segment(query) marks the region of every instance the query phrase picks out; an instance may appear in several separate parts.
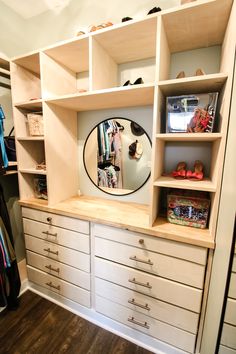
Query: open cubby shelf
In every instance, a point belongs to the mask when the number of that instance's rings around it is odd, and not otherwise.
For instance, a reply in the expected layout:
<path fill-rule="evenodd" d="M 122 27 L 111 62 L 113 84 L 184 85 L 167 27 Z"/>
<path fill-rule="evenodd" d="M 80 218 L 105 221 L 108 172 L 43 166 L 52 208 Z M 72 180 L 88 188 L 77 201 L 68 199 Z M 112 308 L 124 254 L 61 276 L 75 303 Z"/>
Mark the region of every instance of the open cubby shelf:
<path fill-rule="evenodd" d="M 232 0 L 199 0 L 188 4 L 172 8 L 146 17 L 140 20 L 129 21 L 71 39 L 29 54 L 11 60 L 12 91 L 16 132 L 17 153 L 20 173 L 20 195 L 22 200 L 33 198 L 33 173 L 46 174 L 49 199 L 46 205 L 53 206 L 78 194 L 79 187 L 78 176 L 79 172 L 77 136 L 80 122 L 76 112 L 132 107 L 153 106 L 153 123 L 150 201 L 148 208 L 149 227 L 156 227 L 160 230 L 179 235 L 185 230 L 199 238 L 214 239 L 218 209 L 229 114 L 234 52 L 233 29 L 233 21 L 230 16 Z M 163 114 L 165 114 L 166 97 L 175 95 L 207 93 L 208 92 L 219 92 L 217 117 L 219 124 L 214 133 L 182 133 L 170 134 L 163 131 Z M 210 223 L 208 230 L 194 230 L 171 224 L 158 216 L 160 191 L 162 187 L 207 191 L 212 194 Z M 184 160 L 188 154 L 188 143 L 197 148 L 210 145 L 206 177 L 201 181 L 179 180 L 166 176 L 166 148 L 172 144 L 182 144 L 185 148 Z M 25 125 L 25 113 L 43 110 L 45 133 L 44 137 L 30 137 Z M 210 55 L 213 61 L 213 68 L 203 67 L 207 75 L 192 76 L 199 65 L 198 61 L 199 55 L 189 57 L 194 50 L 201 50 Z M 186 71 L 187 77 L 175 79 L 177 67 L 172 67 L 177 63 L 191 63 Z M 47 164 L 47 172 L 35 172 L 34 162 L 41 163 L 42 150 Z M 145 83 L 138 85 L 123 86 L 125 81 L 130 80 L 132 84 L 138 77 L 142 77 Z M 122 209 L 122 203 L 118 197 L 117 207 Z"/>

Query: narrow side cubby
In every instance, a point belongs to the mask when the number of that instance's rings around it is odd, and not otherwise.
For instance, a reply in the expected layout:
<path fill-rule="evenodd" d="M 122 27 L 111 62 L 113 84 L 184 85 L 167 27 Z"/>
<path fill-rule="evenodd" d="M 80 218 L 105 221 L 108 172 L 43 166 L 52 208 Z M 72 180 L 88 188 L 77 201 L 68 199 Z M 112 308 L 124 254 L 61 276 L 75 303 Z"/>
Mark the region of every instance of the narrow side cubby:
<path fill-rule="evenodd" d="M 20 198 L 22 200 L 26 200 L 35 199 L 42 200 L 43 205 L 48 203 L 47 198 L 47 176 L 36 174 L 30 174 L 22 172 L 19 172 L 18 175 L 19 182 Z M 39 179 L 41 180 L 44 185 L 44 189 L 42 193 L 40 195 L 36 187 Z"/>
<path fill-rule="evenodd" d="M 46 174 L 46 170 L 42 169 L 39 165 L 45 164 L 45 152 L 44 141 L 36 140 L 35 141 L 29 140 L 19 140 L 18 139 L 17 144 L 18 169 L 20 173 L 21 172 L 32 174 Z"/>
<path fill-rule="evenodd" d="M 41 68 L 42 82 L 43 98 L 46 99 L 64 95 L 68 95 L 85 92 L 90 90 L 89 67 L 89 40 L 87 36 L 86 38 L 79 38 L 71 40 L 45 50 L 40 53 L 41 59 Z"/>
<path fill-rule="evenodd" d="M 40 133 L 44 133 L 43 124 L 43 118 L 41 118 L 43 115 L 42 108 L 42 104 L 40 101 L 40 103 L 34 106 L 27 105 L 22 107 L 20 106 L 14 107 L 14 123 L 17 139 L 18 140 L 43 140 L 45 135 Z M 28 118 L 30 114 L 36 115 L 40 114 L 40 118 L 42 119 L 42 123 L 40 119 L 39 123 L 35 122 L 36 126 L 37 124 L 39 125 L 34 128 L 39 128 L 33 133 L 38 135 L 32 135 L 32 132 L 30 128 L 30 123 Z"/>
<path fill-rule="evenodd" d="M 10 64 L 11 76 L 12 91 L 13 103 L 15 105 L 19 103 L 28 102 L 36 100 L 40 100 L 42 96 L 41 91 L 41 79 L 40 70 L 39 53 L 35 53 L 22 57 L 13 59 Z"/>
<path fill-rule="evenodd" d="M 159 25 L 159 35 L 161 39 L 160 51 L 161 61 L 166 63 L 166 70 L 160 70 L 159 75 L 159 80 L 166 80 L 175 79 L 179 72 L 184 71 L 187 77 L 195 77 L 197 69 L 203 69 L 206 74 L 228 73 L 222 63 L 225 53 L 224 42 L 227 32 L 227 25 L 230 14 L 232 0 L 227 0 L 223 3 L 219 1 L 209 2 L 205 4 L 194 4 L 181 10 L 171 11 L 162 15 L 162 20 Z"/>
<path fill-rule="evenodd" d="M 208 238 L 210 239 L 213 231 L 217 209 L 217 206 L 215 202 L 215 192 L 210 192 L 196 193 L 196 197 L 193 191 L 189 194 L 192 198 L 197 198 L 196 201 L 198 200 L 205 199 L 209 200 L 208 214 L 207 219 L 206 227 L 204 228 L 193 227 L 189 225 L 179 224 L 171 223 L 168 219 L 168 195 L 176 195 L 184 198 L 184 194 L 182 189 L 174 188 L 176 189 L 165 187 L 154 187 L 157 189 L 155 193 L 158 197 L 156 201 L 157 207 L 156 205 L 157 213 L 156 218 L 154 222 L 153 226 L 159 227 L 163 232 L 170 233 L 178 235 L 185 235 L 189 237 Z M 191 213 L 186 215 L 191 217 Z"/>
<path fill-rule="evenodd" d="M 129 80 L 132 85 L 138 78 L 142 78 L 144 85 L 154 85 L 155 80 L 156 58 L 156 43 L 157 17 L 152 17 L 141 21 L 127 24 L 114 29 L 111 27 L 107 30 L 96 32 L 91 36 L 91 74 L 92 90 L 98 90 L 110 88 L 121 87 Z M 142 84 L 139 80 L 138 83 Z"/>

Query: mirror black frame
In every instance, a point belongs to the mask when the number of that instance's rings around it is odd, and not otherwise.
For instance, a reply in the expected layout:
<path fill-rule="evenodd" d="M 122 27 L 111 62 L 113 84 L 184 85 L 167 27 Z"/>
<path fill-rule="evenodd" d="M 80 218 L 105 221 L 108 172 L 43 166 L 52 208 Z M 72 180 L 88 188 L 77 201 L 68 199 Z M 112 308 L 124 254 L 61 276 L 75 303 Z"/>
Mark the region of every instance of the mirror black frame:
<path fill-rule="evenodd" d="M 129 121 L 130 123 L 134 122 L 133 123 L 137 124 L 141 127 L 148 139 L 150 143 L 151 148 L 152 150 L 152 143 L 151 139 L 145 130 L 140 125 L 140 124 L 128 118 L 120 117 L 110 117 L 108 118 L 103 120 L 98 123 L 92 128 L 85 141 L 83 149 L 83 161 L 84 167 L 88 177 L 95 187 L 99 189 L 100 191 L 105 193 L 109 195 L 118 196 L 126 196 L 132 194 L 136 192 L 144 186 L 150 177 L 151 175 L 151 169 L 150 167 L 150 171 L 147 177 L 143 183 L 136 189 L 130 192 L 122 194 L 110 193 L 109 192 L 102 189 L 96 184 L 95 183 L 90 176 L 86 167 L 85 158 L 85 150 L 87 142 L 92 132 L 101 124 L 107 121 L 108 120 L 119 119 L 123 119 Z M 115 190 L 115 187 L 114 189 L 111 190 Z"/>

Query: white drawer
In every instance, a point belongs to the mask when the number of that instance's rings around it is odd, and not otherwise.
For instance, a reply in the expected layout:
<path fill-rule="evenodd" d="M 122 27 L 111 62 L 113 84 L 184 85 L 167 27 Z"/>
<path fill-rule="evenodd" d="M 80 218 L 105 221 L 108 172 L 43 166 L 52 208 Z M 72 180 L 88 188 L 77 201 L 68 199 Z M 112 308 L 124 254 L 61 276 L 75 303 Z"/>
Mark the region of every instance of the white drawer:
<path fill-rule="evenodd" d="M 128 308 L 115 303 L 103 298 L 99 296 L 96 296 L 96 311 L 101 313 L 108 317 L 109 317 L 146 334 L 154 337 L 162 341 L 166 342 L 179 348 L 187 351 L 193 354 L 196 339 L 195 335 L 181 330 L 177 328 L 144 315 Z"/>
<path fill-rule="evenodd" d="M 236 326 L 236 300 L 228 298 L 227 300 L 227 304 L 226 309 L 224 321 L 225 322 L 232 325 Z"/>
<path fill-rule="evenodd" d="M 74 218 L 59 215 L 34 209 L 23 207 L 22 208 L 22 216 L 26 218 L 32 219 L 38 221 L 57 226 L 71 230 L 87 234 L 89 234 L 89 222 L 87 221 L 81 220 Z"/>
<path fill-rule="evenodd" d="M 83 305 L 83 306 L 90 307 L 90 292 L 86 290 L 66 282 L 53 276 L 31 267 L 32 266 L 27 266 L 27 271 L 29 280 L 50 290 L 56 293 Z"/>
<path fill-rule="evenodd" d="M 173 280 L 196 287 L 202 289 L 205 275 L 205 266 L 172 257 L 142 249 L 130 246 L 104 239 L 95 236 L 95 254 L 100 257 L 107 259 L 141 270 L 166 278 Z"/>
<path fill-rule="evenodd" d="M 232 272 L 231 275 L 230 285 L 229 290 L 228 296 L 231 298 L 236 299 L 236 273 Z"/>
<path fill-rule="evenodd" d="M 37 268 L 43 271 L 73 284 L 81 287 L 85 289 L 90 290 L 90 274 L 79 270 L 75 268 L 53 260 L 27 250 L 27 264 Z"/>
<path fill-rule="evenodd" d="M 86 254 L 60 246 L 32 236 L 25 235 L 25 239 L 26 249 L 40 254 L 47 257 L 74 267 L 90 273 L 90 256 Z"/>
<path fill-rule="evenodd" d="M 167 240 L 161 238 L 133 232 L 122 229 L 106 226 L 98 224 L 93 224 L 93 234 L 96 236 L 132 246 L 138 247 L 144 250 L 148 250 L 164 254 L 191 261 L 192 262 L 204 265 L 206 264 L 207 256 L 207 249 L 200 247 Z"/>
<path fill-rule="evenodd" d="M 95 257 L 95 275 L 100 278 L 113 282 L 124 287 L 129 288 L 158 299 L 193 311 L 199 313 L 201 305 L 202 291 L 198 289 L 194 288 L 175 282 L 136 270 L 105 260 Z"/>
<path fill-rule="evenodd" d="M 132 290 L 128 289 L 107 281 L 103 280 L 99 278 L 95 278 L 95 290 L 96 294 L 107 299 L 127 307 L 131 309 L 169 324 L 192 333 L 195 334 L 197 333 L 199 315 L 191 311 L 186 310 L 182 308 L 160 301 L 150 297 Z"/>
<path fill-rule="evenodd" d="M 229 348 L 222 345 L 220 345 L 219 349 L 219 353 L 217 354 L 234 354 L 236 353 L 234 349 Z"/>
<path fill-rule="evenodd" d="M 233 349 L 236 349 L 236 327 L 225 323 L 224 322 L 223 327 L 221 340 L 221 344 L 222 344 Z"/>
<path fill-rule="evenodd" d="M 84 234 L 57 227 L 32 220 L 23 218 L 24 233 L 58 244 L 64 246 L 86 253 L 90 253 L 89 236 Z"/>

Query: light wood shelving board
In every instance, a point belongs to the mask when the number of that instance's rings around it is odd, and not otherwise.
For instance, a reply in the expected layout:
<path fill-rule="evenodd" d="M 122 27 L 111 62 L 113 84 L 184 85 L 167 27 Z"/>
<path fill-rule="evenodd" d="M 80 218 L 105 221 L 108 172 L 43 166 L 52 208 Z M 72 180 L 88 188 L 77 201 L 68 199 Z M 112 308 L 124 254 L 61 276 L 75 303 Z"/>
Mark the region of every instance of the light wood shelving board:
<path fill-rule="evenodd" d="M 42 110 L 42 99 L 36 99 L 38 100 L 33 100 L 22 102 L 18 102 L 14 104 L 15 107 L 23 109 L 26 109 L 30 111 L 31 110 L 33 111 L 38 110 Z"/>
<path fill-rule="evenodd" d="M 216 190 L 216 185 L 212 184 L 214 183 L 208 179 L 204 179 L 200 181 L 194 181 L 190 179 L 176 179 L 170 176 L 161 176 L 154 182 L 154 186 L 170 188 L 175 188 L 191 190 L 202 191 L 215 192 Z"/>
<path fill-rule="evenodd" d="M 32 52 L 34 53 L 29 53 L 29 54 L 23 57 L 16 57 L 12 59 L 12 62 L 38 75 L 40 75 L 40 69 L 39 56 L 39 52 Z"/>
<path fill-rule="evenodd" d="M 152 105 L 154 98 L 154 84 L 145 84 L 141 85 L 137 85 L 124 87 L 120 87 L 109 89 L 100 90 L 91 92 L 87 92 L 80 94 L 68 95 L 63 97 L 51 99 L 46 100 L 45 102 L 73 110 L 78 111 L 97 110 L 101 109 L 116 108 L 124 107 L 137 106 Z"/>
<path fill-rule="evenodd" d="M 48 173 L 44 170 L 40 170 L 32 168 L 33 169 L 27 168 L 22 168 L 18 170 L 20 171 L 19 172 L 23 173 L 34 174 L 42 175 L 46 175 Z"/>
<path fill-rule="evenodd" d="M 149 210 L 147 205 L 110 200 L 86 196 L 79 197 L 74 197 L 49 207 L 46 201 L 33 198 L 26 200 L 20 200 L 20 205 L 59 214 L 91 221 L 126 229 L 137 232 L 148 234 L 154 236 L 195 245 L 210 248 L 214 248 L 214 240 L 208 229 L 197 229 L 168 223 L 165 218 L 159 218 L 151 228 L 149 225 Z"/>
<path fill-rule="evenodd" d="M 170 52 L 178 52 L 200 48 L 208 47 L 222 44 L 229 18 L 232 2 L 232 0 L 216 1 L 198 1 L 192 6 L 179 7 L 162 15 Z"/>
<path fill-rule="evenodd" d="M 118 64 L 133 61 L 154 57 L 156 53 L 156 40 L 157 18 L 158 17 L 154 16 L 137 22 L 131 22 L 129 25 L 117 27 L 109 27 L 109 30 L 105 30 L 94 32 L 93 39 L 97 41 L 106 51 L 114 61 Z"/>
<path fill-rule="evenodd" d="M 156 138 L 165 141 L 193 141 L 191 142 L 198 141 L 214 141 L 220 139 L 221 139 L 222 135 L 221 133 L 167 133 L 163 134 L 156 134 Z"/>
<path fill-rule="evenodd" d="M 20 141 L 44 141 L 44 137 L 42 136 L 30 136 L 28 137 L 17 137 L 17 140 Z"/>
<path fill-rule="evenodd" d="M 10 74 L 9 70 L 4 69 L 0 67 L 0 76 L 4 77 L 5 78 L 10 79 Z"/>
<path fill-rule="evenodd" d="M 75 73 L 79 72 L 88 71 L 89 69 L 89 43 L 88 38 L 83 38 L 79 37 L 60 45 L 58 45 L 51 48 L 45 50 L 44 53 L 46 54 Z"/>
<path fill-rule="evenodd" d="M 158 82 L 158 85 L 162 92 L 166 96 L 172 95 L 187 94 L 191 94 L 209 92 L 217 92 L 221 90 L 223 86 L 227 79 L 227 74 L 218 73 L 216 74 L 211 74 L 200 76 L 191 77 L 161 81 Z"/>

